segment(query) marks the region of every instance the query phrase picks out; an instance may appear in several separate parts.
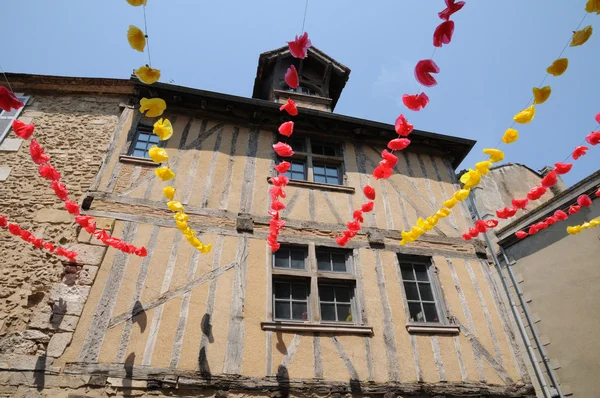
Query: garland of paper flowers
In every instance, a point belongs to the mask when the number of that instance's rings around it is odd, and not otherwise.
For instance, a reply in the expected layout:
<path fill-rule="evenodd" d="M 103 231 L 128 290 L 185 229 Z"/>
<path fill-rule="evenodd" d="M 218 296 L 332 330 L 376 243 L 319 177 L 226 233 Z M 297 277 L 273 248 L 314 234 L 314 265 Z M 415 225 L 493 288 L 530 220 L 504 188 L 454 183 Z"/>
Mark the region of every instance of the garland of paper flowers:
<path fill-rule="evenodd" d="M 197 238 L 188 223 L 189 217 L 185 212 L 184 205 L 179 201 L 175 200 L 176 189 L 171 186 L 165 186 L 162 191 L 164 197 L 168 200 L 167 205 L 168 209 L 175 213 L 174 217 L 177 227 L 191 245 L 202 253 L 208 253 L 211 249 L 211 244 L 206 245 Z M 133 49 L 143 53 L 147 48 L 148 60 L 148 64 L 142 66 L 135 70 L 136 76 L 144 83 L 150 85 L 155 83 L 159 80 L 161 75 L 160 70 L 152 68 L 149 48 L 147 47 L 148 39 L 146 23 L 144 31 L 134 25 L 130 25 L 127 35 L 128 42 Z M 155 145 L 148 149 L 149 157 L 156 163 L 160 165 L 167 162 L 167 166 L 162 166 L 155 169 L 155 175 L 165 182 L 175 178 L 175 173 L 169 168 L 168 163 L 169 156 L 165 149 Z M 167 108 L 165 100 L 159 98 L 141 98 L 139 111 L 147 117 L 153 118 L 160 117 Z M 172 123 L 166 118 L 161 118 L 153 125 L 153 132 L 163 141 L 169 140 L 173 133 Z M 144 6 L 144 20 L 147 0 L 126 0 L 131 6 Z"/>

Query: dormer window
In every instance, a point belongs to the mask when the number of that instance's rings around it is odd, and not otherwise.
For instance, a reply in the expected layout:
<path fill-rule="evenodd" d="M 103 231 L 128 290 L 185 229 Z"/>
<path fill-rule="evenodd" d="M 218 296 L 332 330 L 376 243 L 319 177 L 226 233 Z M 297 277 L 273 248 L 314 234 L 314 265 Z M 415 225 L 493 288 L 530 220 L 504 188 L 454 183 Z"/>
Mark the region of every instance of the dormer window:
<path fill-rule="evenodd" d="M 305 86 L 300 85 L 296 88 L 293 88 L 286 85 L 287 91 L 296 93 L 300 94 L 316 96 L 320 96 L 321 95 L 314 90 Z"/>

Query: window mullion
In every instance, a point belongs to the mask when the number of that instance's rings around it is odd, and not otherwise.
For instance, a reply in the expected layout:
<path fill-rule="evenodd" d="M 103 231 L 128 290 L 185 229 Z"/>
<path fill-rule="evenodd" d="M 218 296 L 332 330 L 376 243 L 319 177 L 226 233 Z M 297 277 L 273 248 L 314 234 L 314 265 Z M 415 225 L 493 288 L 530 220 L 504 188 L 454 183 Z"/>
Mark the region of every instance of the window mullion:
<path fill-rule="evenodd" d="M 312 146 L 309 138 L 307 136 L 305 139 L 305 144 L 307 156 L 306 155 L 307 177 L 307 181 L 314 182 L 313 162 L 312 159 Z"/>

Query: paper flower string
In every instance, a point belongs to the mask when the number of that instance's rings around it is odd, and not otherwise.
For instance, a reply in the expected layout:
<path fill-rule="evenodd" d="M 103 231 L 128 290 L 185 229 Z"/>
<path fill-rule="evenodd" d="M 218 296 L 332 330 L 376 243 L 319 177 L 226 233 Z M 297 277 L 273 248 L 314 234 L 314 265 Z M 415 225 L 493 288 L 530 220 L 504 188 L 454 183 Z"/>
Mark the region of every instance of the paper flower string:
<path fill-rule="evenodd" d="M 596 218 L 591 220 L 591 221 L 583 223 L 584 224 L 573 226 L 568 226 L 566 230 L 568 234 L 577 234 L 587 229 L 600 226 L 600 217 Z"/>
<path fill-rule="evenodd" d="M 492 219 L 484 221 L 480 219 L 476 221 L 475 226 L 466 233 L 462 234 L 463 239 L 467 241 L 477 237 L 481 233 L 486 233 L 490 229 L 496 228 L 498 224 L 498 220 Z"/>
<path fill-rule="evenodd" d="M 35 237 L 33 233 L 24 229 L 17 224 L 13 223 L 8 223 L 7 216 L 0 216 L 0 228 L 6 228 L 14 236 L 21 238 L 22 240 L 31 244 L 36 248 L 45 250 L 58 256 L 67 258 L 68 260 L 72 262 L 76 261 L 77 254 L 76 252 L 67 250 L 54 244 Z"/>
<path fill-rule="evenodd" d="M 307 57 L 307 51 L 312 45 L 307 32 L 304 32 L 299 38 L 296 34 L 295 40 L 288 42 L 289 49 L 292 56 L 296 58 L 303 59 Z"/>

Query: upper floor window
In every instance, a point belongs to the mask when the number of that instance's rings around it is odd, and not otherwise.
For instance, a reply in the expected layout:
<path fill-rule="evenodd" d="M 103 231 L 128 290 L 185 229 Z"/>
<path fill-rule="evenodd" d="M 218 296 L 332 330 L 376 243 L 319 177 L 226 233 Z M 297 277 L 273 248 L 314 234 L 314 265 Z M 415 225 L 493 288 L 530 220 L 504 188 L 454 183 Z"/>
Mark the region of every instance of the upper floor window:
<path fill-rule="evenodd" d="M 294 88 L 287 86 L 287 91 L 302 94 L 316 96 L 320 96 L 320 94 L 316 91 L 310 88 L 305 86 L 300 85 L 296 88 Z"/>
<path fill-rule="evenodd" d="M 0 145 L 4 139 L 10 131 L 13 120 L 17 119 L 21 113 L 24 108 L 24 106 L 18 110 L 13 109 L 9 112 L 0 109 Z M 20 94 L 16 94 L 16 96 L 22 103 L 26 105 L 30 97 Z"/>
<path fill-rule="evenodd" d="M 292 164 L 286 175 L 290 180 L 307 181 L 337 185 L 343 185 L 343 157 L 339 145 L 329 143 L 325 143 L 308 137 L 292 139 L 287 143 L 291 146 L 295 153 L 291 159 L 285 159 Z"/>
<path fill-rule="evenodd" d="M 419 323 L 446 323 L 446 319 L 443 313 L 444 309 L 441 300 L 441 293 L 433 270 L 430 262 L 426 260 L 407 261 L 401 259 L 400 266 L 404 289 L 408 306 L 410 322 Z"/>
<path fill-rule="evenodd" d="M 160 138 L 152 132 L 152 128 L 143 126 L 139 126 L 136 133 L 135 137 L 131 145 L 129 155 L 132 156 L 142 158 L 150 158 L 148 152 L 148 151 L 153 145 L 162 146 L 160 142 Z"/>

